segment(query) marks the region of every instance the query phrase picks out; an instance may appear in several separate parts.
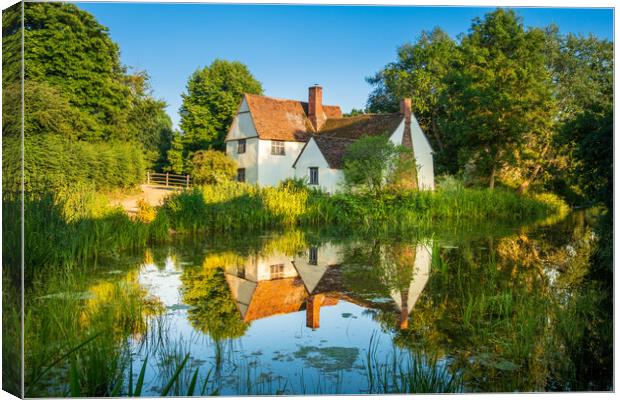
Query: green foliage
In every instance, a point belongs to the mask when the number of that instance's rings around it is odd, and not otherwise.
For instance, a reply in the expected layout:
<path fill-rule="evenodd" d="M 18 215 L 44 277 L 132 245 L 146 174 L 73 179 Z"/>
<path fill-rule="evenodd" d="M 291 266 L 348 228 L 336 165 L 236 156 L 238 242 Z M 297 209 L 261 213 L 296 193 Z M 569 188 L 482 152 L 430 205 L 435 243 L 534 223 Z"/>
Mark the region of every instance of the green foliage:
<path fill-rule="evenodd" d="M 237 165 L 235 161 L 224 153 L 220 151 L 212 150 L 199 150 L 193 154 L 191 161 L 191 168 L 190 173 L 195 184 L 217 184 L 232 180 L 236 175 L 237 169 Z"/>
<path fill-rule="evenodd" d="M 157 217 L 164 214 L 171 227 L 178 232 L 192 232 L 207 231 L 216 232 L 292 226 L 318 226 L 331 225 L 351 228 L 401 230 L 442 221 L 479 221 L 492 220 L 498 223 L 516 221 L 533 223 L 548 218 L 555 219 L 564 217 L 568 210 L 566 205 L 556 196 L 522 196 L 507 190 L 466 189 L 460 188 L 435 192 L 411 190 L 401 190 L 364 194 L 339 194 L 331 196 L 320 192 L 297 187 L 263 188 L 232 182 L 224 184 L 210 185 L 179 193 L 167 198 Z"/>
<path fill-rule="evenodd" d="M 613 125 L 613 111 L 611 107 L 594 106 L 590 109 L 585 110 L 565 125 L 564 134 L 569 137 L 574 145 L 574 149 L 572 154 L 574 162 L 574 173 L 569 179 L 595 203 L 607 206 L 610 211 L 613 206 Z"/>
<path fill-rule="evenodd" d="M 110 141 L 133 142 L 132 146 L 143 148 L 146 161 L 151 166 L 161 169 L 171 138 L 171 122 L 165 111 L 165 103 L 150 96 L 149 77 L 143 70 L 128 74 L 125 67 L 121 65 L 118 46 L 110 39 L 108 29 L 97 22 L 93 16 L 72 4 L 60 3 L 29 3 L 25 6 L 25 106 L 26 110 L 25 131 L 26 136 L 54 134 L 73 141 Z M 3 135 L 19 135 L 21 90 L 18 84 L 20 75 L 20 58 L 8 56 L 3 62 L 4 71 L 3 82 L 5 87 L 3 111 L 7 117 L 3 121 Z M 20 8 L 14 8 L 4 13 L 3 17 L 8 24 L 3 31 L 3 48 L 8 51 L 20 45 L 22 33 L 19 24 Z"/>
<path fill-rule="evenodd" d="M 458 56 L 457 44 L 444 32 L 438 28 L 434 28 L 431 32 L 423 31 L 415 43 L 406 43 L 399 48 L 397 54 L 397 61 L 388 64 L 379 72 L 366 80 L 375 87 L 369 97 L 367 107 L 370 112 L 398 112 L 400 98 L 412 98 L 412 109 L 422 129 L 426 132 L 433 148 L 437 150 L 434 161 L 437 165 L 439 170 L 446 169 L 451 172 L 455 172 L 450 162 L 455 155 L 453 149 L 450 145 L 452 138 L 444 133 L 439 124 L 450 104 L 442 101 L 441 97 L 447 89 L 446 77 L 451 70 L 452 64 Z"/>
<path fill-rule="evenodd" d="M 164 167 L 164 171 L 180 174 L 185 172 L 183 152 L 183 146 L 181 134 L 177 131 L 173 131 L 170 147 L 166 154 L 167 165 Z"/>
<path fill-rule="evenodd" d="M 547 69 L 544 54 L 546 37 L 542 31 L 535 29 L 525 30 L 521 21 L 514 12 L 500 9 L 485 16 L 484 20 L 475 19 L 469 34 L 463 38 L 460 47 L 460 58 L 446 78 L 448 86 L 441 101 L 452 103 L 445 125 L 447 134 L 458 136 L 459 158 L 462 165 L 469 164 L 475 176 L 483 177 L 493 188 L 497 172 L 502 166 L 518 163 L 526 154 L 526 150 L 534 138 L 541 143 L 536 149 L 544 158 L 543 149 L 549 140 L 555 108 L 552 96 L 551 77 Z"/>
<path fill-rule="evenodd" d="M 35 193 L 43 193 L 74 185 L 90 185 L 96 189 L 129 188 L 143 182 L 145 175 L 145 162 L 140 147 L 130 143 L 114 142 L 103 142 L 93 143 L 67 140 L 57 135 L 37 135 L 25 138 L 24 176 L 26 192 Z M 19 150 L 20 142 L 18 137 L 6 137 L 4 141 L 3 167 L 7 174 L 3 182 L 3 190 L 7 193 L 16 193 L 20 186 L 20 162 L 21 154 Z"/>
<path fill-rule="evenodd" d="M 187 86 L 187 93 L 182 94 L 183 102 L 180 112 L 181 118 L 180 127 L 183 132 L 184 150 L 187 156 L 200 149 L 211 149 L 224 150 L 224 138 L 240 103 L 244 93 L 261 94 L 263 90 L 261 84 L 252 75 L 244 64 L 234 61 L 214 60 L 210 66 L 197 70 L 190 76 Z"/>
<path fill-rule="evenodd" d="M 192 307 L 189 312 L 189 320 L 196 329 L 208 334 L 215 340 L 218 340 L 241 337 L 249 326 L 242 321 L 241 316 L 232 297 L 222 268 L 205 266 L 185 269 L 181 277 L 183 284 L 183 302 Z"/>
<path fill-rule="evenodd" d="M 461 36 L 456 42 L 438 28 L 421 34 L 417 41 L 399 47 L 397 59 L 366 80 L 375 87 L 369 97 L 367 107 L 370 112 L 397 112 L 399 98 L 408 97 L 412 99 L 412 108 L 434 149 L 435 172 L 463 176 L 468 184 L 493 185 L 497 179 L 503 185 L 525 192 L 530 188 L 534 190 L 555 190 L 578 201 L 583 192 L 576 177 L 581 171 L 579 153 L 572 151 L 580 146 L 578 127 L 584 123 L 583 118 L 592 118 L 590 129 L 604 130 L 605 121 L 594 116 L 613 102 L 613 43 L 592 36 L 560 35 L 557 27 L 525 28 L 515 12 L 499 9 L 474 20 L 468 33 Z"/>
<path fill-rule="evenodd" d="M 346 150 L 344 157 L 344 166 L 343 170 L 346 186 L 362 193 L 369 193 L 378 195 L 383 188 L 398 183 L 407 172 L 416 168 L 411 156 L 411 151 L 403 146 L 394 145 L 387 136 L 381 135 L 377 136 L 364 136 L 349 145 Z"/>

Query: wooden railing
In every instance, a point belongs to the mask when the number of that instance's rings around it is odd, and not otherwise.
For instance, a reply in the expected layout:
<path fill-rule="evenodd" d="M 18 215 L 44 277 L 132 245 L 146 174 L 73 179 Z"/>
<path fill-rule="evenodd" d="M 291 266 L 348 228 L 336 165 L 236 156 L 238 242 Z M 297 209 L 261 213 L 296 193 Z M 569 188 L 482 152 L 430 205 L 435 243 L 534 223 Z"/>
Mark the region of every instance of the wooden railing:
<path fill-rule="evenodd" d="M 158 173 L 147 171 L 147 184 L 151 184 L 162 185 L 168 187 L 181 187 L 190 188 L 190 175 L 181 175 L 166 173 Z"/>

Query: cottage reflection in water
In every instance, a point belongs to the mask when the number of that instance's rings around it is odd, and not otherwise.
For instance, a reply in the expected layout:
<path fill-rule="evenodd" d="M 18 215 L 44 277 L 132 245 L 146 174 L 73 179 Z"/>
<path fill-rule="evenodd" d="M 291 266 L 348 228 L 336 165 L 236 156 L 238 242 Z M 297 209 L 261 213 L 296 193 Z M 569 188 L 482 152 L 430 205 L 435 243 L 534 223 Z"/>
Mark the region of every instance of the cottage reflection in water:
<path fill-rule="evenodd" d="M 344 287 L 340 269 L 346 253 L 343 245 L 325 243 L 320 246 L 313 246 L 293 257 L 282 252 L 275 252 L 267 256 L 254 255 L 245 259 L 239 258 L 236 265 L 226 265 L 225 270 L 226 281 L 243 321 L 247 323 L 276 315 L 292 313 L 305 310 L 307 328 L 319 329 L 321 308 L 337 305 L 340 300 L 367 308 L 378 308 L 381 304 L 357 295 Z M 388 268 L 382 283 L 390 288 L 390 295 L 394 303 L 394 312 L 399 313 L 399 329 L 408 329 L 408 318 L 428 280 L 431 266 L 431 248 L 429 243 L 394 248 L 382 249 L 380 258 L 383 263 L 396 253 L 398 274 L 409 278 L 404 284 L 390 285 L 392 280 Z"/>

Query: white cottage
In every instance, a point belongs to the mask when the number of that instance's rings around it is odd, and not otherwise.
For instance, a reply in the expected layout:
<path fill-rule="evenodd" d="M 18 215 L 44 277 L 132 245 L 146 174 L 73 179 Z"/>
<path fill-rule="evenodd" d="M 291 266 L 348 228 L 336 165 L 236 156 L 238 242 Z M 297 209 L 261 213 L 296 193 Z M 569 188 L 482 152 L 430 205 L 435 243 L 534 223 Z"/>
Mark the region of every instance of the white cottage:
<path fill-rule="evenodd" d="M 287 178 L 304 178 L 309 185 L 318 187 L 327 192 L 333 193 L 339 190 L 344 180 L 343 171 L 343 156 L 347 146 L 364 135 L 376 135 L 387 134 L 393 143 L 405 145 L 413 150 L 418 168 L 418 184 L 421 189 L 429 190 L 434 188 L 434 178 L 432 150 L 411 109 L 411 99 L 402 99 L 401 112 L 392 114 L 366 114 L 344 118 L 339 106 L 322 105 L 322 88 L 318 86 L 309 87 L 308 102 L 270 98 L 264 96 L 245 94 L 226 138 L 226 153 L 237 161 L 238 167 L 237 180 L 264 186 L 273 186 Z"/>

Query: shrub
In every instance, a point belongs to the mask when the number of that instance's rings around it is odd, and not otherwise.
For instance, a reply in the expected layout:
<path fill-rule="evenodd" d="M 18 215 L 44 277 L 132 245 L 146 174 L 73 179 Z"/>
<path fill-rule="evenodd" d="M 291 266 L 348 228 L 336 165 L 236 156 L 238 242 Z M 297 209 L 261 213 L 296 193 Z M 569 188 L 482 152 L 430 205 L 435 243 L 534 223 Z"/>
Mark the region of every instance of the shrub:
<path fill-rule="evenodd" d="M 57 191 L 59 188 L 82 184 L 92 185 L 95 190 L 117 188 L 130 188 L 142 182 L 145 175 L 145 163 L 143 158 L 141 145 L 128 142 L 100 142 L 94 143 L 68 140 L 56 135 L 38 135 L 25 138 L 24 181 L 26 191 L 33 194 Z M 3 190 L 9 193 L 18 191 L 20 184 L 20 144 L 18 138 L 10 138 L 5 145 L 7 146 L 3 151 L 3 165 L 7 179 L 3 179 Z"/>
<path fill-rule="evenodd" d="M 216 184 L 232 180 L 236 174 L 237 166 L 235 161 L 222 152 L 213 150 L 201 150 L 194 153 L 191 162 L 191 168 L 190 172 L 193 180 L 196 184 Z"/>
<path fill-rule="evenodd" d="M 355 189 L 363 193 L 372 193 L 376 195 L 386 186 L 416 187 L 417 180 L 415 164 L 411 151 L 403 146 L 394 145 L 389 139 L 387 135 L 365 136 L 349 145 L 345 152 L 344 159 L 344 171 L 345 185 L 350 189 Z"/>
<path fill-rule="evenodd" d="M 156 211 L 154 207 L 147 203 L 144 199 L 139 199 L 137 205 L 137 210 L 136 219 L 143 223 L 150 223 L 155 219 L 156 215 Z"/>

